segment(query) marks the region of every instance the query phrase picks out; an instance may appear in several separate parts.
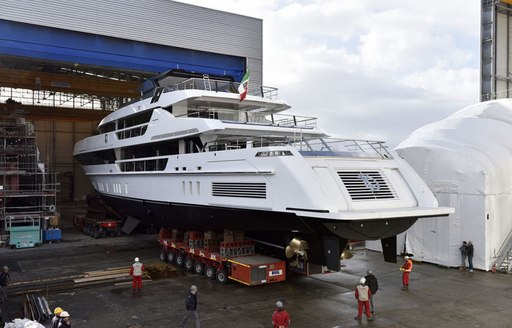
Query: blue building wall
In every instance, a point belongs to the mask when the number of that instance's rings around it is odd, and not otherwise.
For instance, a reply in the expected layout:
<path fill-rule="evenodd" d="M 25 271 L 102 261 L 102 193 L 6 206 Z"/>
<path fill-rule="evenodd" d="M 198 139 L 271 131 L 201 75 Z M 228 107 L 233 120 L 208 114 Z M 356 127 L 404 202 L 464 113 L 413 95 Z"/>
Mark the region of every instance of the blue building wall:
<path fill-rule="evenodd" d="M 237 81 L 241 80 L 245 71 L 246 59 L 241 57 L 218 54 L 129 40 L 34 25 L 0 19 L 0 54 L 4 55 L 19 56 L 57 61 L 109 67 L 119 69 L 127 69 L 158 73 L 174 68 L 200 73 L 216 75 L 231 75 Z"/>

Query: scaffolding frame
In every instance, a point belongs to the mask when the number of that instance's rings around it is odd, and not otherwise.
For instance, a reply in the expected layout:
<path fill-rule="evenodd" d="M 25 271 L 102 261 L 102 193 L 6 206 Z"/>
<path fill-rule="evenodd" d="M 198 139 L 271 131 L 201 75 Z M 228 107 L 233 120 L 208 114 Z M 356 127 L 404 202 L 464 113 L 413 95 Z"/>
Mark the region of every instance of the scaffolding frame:
<path fill-rule="evenodd" d="M 0 124 L 0 234 L 2 241 L 8 237 L 7 217 L 11 219 L 22 218 L 29 216 L 42 218 L 56 215 L 57 205 L 57 196 L 59 184 L 58 179 L 58 174 L 50 172 L 45 164 L 41 162 L 36 142 L 36 136 L 33 124 L 16 115 L 15 116 L 1 117 Z M 45 222 L 40 222 L 42 226 Z"/>

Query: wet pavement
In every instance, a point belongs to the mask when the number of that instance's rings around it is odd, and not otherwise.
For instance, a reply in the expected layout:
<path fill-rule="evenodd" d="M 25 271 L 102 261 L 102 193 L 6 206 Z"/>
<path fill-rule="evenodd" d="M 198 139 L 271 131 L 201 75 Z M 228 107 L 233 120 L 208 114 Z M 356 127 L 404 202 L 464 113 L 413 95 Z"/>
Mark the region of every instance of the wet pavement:
<path fill-rule="evenodd" d="M 93 287 L 62 290 L 45 294 L 51 309 L 60 306 L 71 314 L 73 328 L 90 327 L 132 327 L 176 327 L 184 314 L 184 301 L 192 284 L 198 287 L 198 309 L 202 327 L 216 327 L 250 328 L 271 327 L 271 317 L 276 299 L 282 299 L 292 318 L 292 327 L 512 327 L 512 277 L 501 273 L 476 271 L 472 273 L 425 263 L 414 263 L 409 291 L 401 291 L 400 264 L 385 263 L 380 253 L 358 250 L 352 259 L 344 261 L 340 272 L 313 275 L 308 277 L 292 273 L 285 282 L 260 286 L 248 287 L 232 281 L 224 285 L 205 277 L 177 270 L 163 278 L 145 282 L 141 292 L 133 296 L 130 283 L 111 284 Z M 44 244 L 35 248 L 17 249 L 0 248 L 0 265 L 10 265 L 13 283 L 40 279 L 70 277 L 87 271 L 130 266 L 134 257 L 139 256 L 144 264 L 159 263 L 159 247 L 155 235 L 138 235 L 94 240 L 67 226 L 63 231 L 63 239 L 61 243 Z M 379 280 L 379 291 L 375 296 L 376 320 L 372 322 L 354 320 L 357 310 L 353 289 L 369 268 Z M 21 296 L 14 296 L 9 299 L 8 307 L 12 315 L 21 305 Z M 194 326 L 192 322 L 187 322 L 189 328 Z"/>

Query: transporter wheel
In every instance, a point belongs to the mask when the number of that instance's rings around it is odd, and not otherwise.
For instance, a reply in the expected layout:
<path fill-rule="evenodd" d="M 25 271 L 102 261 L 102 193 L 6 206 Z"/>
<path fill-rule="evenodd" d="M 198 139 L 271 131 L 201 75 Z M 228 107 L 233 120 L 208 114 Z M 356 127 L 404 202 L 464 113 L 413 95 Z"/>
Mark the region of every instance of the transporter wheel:
<path fill-rule="evenodd" d="M 184 262 L 184 267 L 186 271 L 192 271 L 194 268 L 194 260 L 191 258 L 186 258 Z"/>
<path fill-rule="evenodd" d="M 176 266 L 181 267 L 183 266 L 185 258 L 185 255 L 181 253 L 176 255 Z"/>
<path fill-rule="evenodd" d="M 216 278 L 216 270 L 213 266 L 209 265 L 206 265 L 205 269 L 205 274 L 207 278 L 214 279 Z"/>
<path fill-rule="evenodd" d="M 199 275 L 202 275 L 204 272 L 205 267 L 203 263 L 198 261 L 196 261 L 194 265 L 194 272 Z"/>
<path fill-rule="evenodd" d="M 167 252 L 167 261 L 170 263 L 174 263 L 176 259 L 176 253 L 175 255 L 174 251 L 171 250 Z"/>
<path fill-rule="evenodd" d="M 216 277 L 217 281 L 223 284 L 227 282 L 228 280 L 228 276 L 226 270 L 222 269 L 218 270 L 217 269 Z"/>
<path fill-rule="evenodd" d="M 167 259 L 167 254 L 165 250 L 161 250 L 159 257 L 162 262 L 165 262 Z"/>

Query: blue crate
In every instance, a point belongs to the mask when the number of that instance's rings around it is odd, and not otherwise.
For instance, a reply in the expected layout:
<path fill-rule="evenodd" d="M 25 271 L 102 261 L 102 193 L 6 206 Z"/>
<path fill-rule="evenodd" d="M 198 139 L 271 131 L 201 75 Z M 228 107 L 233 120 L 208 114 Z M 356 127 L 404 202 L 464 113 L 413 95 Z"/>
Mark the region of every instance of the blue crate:
<path fill-rule="evenodd" d="M 43 240 L 47 242 L 58 241 L 62 240 L 61 239 L 61 230 L 57 228 L 56 229 L 52 229 L 46 230 L 43 231 Z"/>

